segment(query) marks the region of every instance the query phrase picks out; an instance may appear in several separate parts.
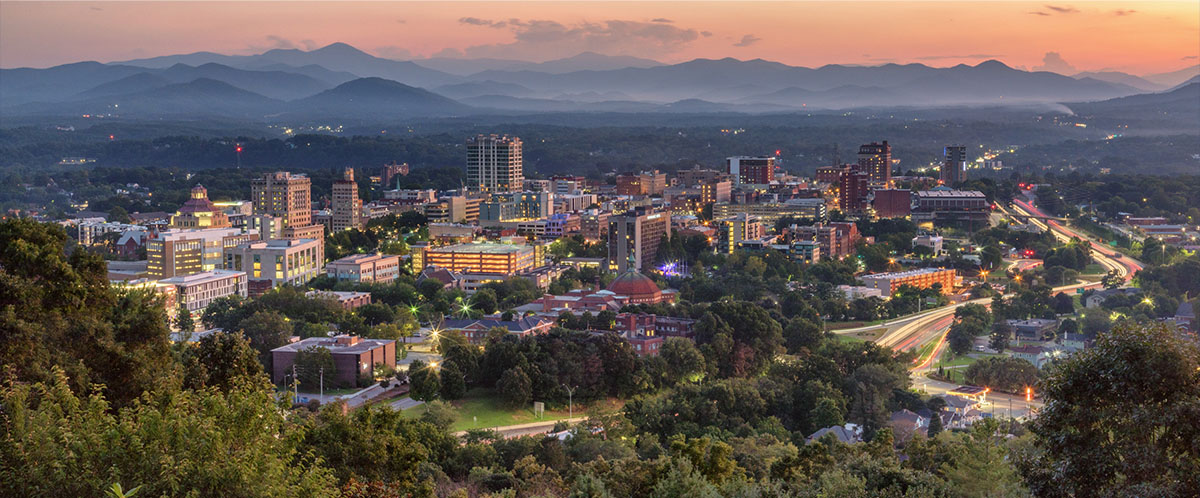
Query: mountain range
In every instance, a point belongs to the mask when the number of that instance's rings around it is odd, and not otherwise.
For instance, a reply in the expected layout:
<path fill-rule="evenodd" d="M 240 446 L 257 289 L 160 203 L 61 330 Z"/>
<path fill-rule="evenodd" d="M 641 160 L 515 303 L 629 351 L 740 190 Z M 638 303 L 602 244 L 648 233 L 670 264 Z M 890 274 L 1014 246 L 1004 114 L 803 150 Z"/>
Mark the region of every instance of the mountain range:
<path fill-rule="evenodd" d="M 230 55 L 202 52 L 107 63 L 83 62 L 42 69 L 0 69 L 0 108 L 6 116 L 102 114 L 136 117 L 211 115 L 246 117 L 364 118 L 558 112 L 625 112 L 754 113 L 874 107 L 989 105 L 1099 101 L 1173 88 L 1200 73 L 1200 65 L 1176 72 L 1142 77 L 1112 71 L 1066 75 L 1018 70 L 993 59 L 979 64 L 938 68 L 920 64 L 888 64 L 877 66 L 828 65 L 816 68 L 798 67 L 765 60 L 701 59 L 666 65 L 647 59 L 586 53 L 570 58 L 536 63 L 498 59 L 432 59 L 400 61 L 373 56 L 342 42 L 314 50 L 276 49 L 253 55 Z"/>

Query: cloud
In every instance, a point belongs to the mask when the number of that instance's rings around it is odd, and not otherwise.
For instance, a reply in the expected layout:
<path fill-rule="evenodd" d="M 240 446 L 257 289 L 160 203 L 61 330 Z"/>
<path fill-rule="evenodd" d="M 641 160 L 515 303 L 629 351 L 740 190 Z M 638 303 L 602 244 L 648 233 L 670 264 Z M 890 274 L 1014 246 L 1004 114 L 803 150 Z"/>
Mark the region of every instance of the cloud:
<path fill-rule="evenodd" d="M 103 11 L 104 9 L 100 7 L 94 6 L 90 6 L 89 8 L 94 11 Z"/>
<path fill-rule="evenodd" d="M 471 57 L 499 57 L 532 60 L 544 60 L 572 56 L 587 51 L 608 54 L 636 55 L 643 57 L 653 57 L 676 52 L 705 34 L 693 29 L 682 28 L 669 23 L 622 20 L 612 20 L 566 24 L 550 20 L 524 20 L 520 19 L 492 20 L 469 17 L 458 19 L 461 24 L 508 30 L 513 36 L 513 42 L 471 46 L 463 50 L 464 55 Z"/>
<path fill-rule="evenodd" d="M 733 46 L 738 47 L 747 47 L 752 45 L 756 43 L 762 39 L 751 34 L 745 34 L 739 42 L 733 44 Z"/>
<path fill-rule="evenodd" d="M 706 37 L 711 37 L 713 33 L 709 31 L 701 31 L 700 34 L 701 36 Z"/>
<path fill-rule="evenodd" d="M 1181 60 L 1194 60 L 1200 58 L 1200 56 L 1194 55 L 1189 55 L 1181 58 Z"/>
<path fill-rule="evenodd" d="M 1078 72 L 1076 68 L 1065 60 L 1058 52 L 1047 52 L 1044 56 L 1042 65 L 1032 67 L 1032 71 L 1048 71 L 1063 74 L 1073 74 Z"/>
<path fill-rule="evenodd" d="M 1079 13 L 1079 10 L 1071 6 L 1066 6 L 1044 5 L 1044 10 L 1027 12 L 1029 13 L 1027 14 L 1043 16 L 1049 16 L 1057 14 L 1072 14 Z"/>
<path fill-rule="evenodd" d="M 1119 9 L 1114 11 L 1113 10 L 1113 14 L 1117 16 L 1124 16 L 1131 15 L 1138 12 L 1139 11 L 1133 10 Z"/>
<path fill-rule="evenodd" d="M 1003 57 L 1003 54 L 968 54 L 966 55 L 934 55 L 915 57 L 916 60 L 931 60 L 954 59 L 991 59 Z"/>
<path fill-rule="evenodd" d="M 398 19 L 395 21 L 399 24 L 407 24 L 407 20 L 405 19 Z"/>
<path fill-rule="evenodd" d="M 464 17 L 459 19 L 459 23 L 463 24 L 481 26 L 485 26 L 495 28 L 500 28 L 505 27 L 508 23 L 505 21 L 495 21 L 471 17 Z"/>
<path fill-rule="evenodd" d="M 651 22 L 658 23 L 667 23 L 669 24 L 674 22 L 673 20 L 665 18 L 656 18 L 651 20 Z"/>

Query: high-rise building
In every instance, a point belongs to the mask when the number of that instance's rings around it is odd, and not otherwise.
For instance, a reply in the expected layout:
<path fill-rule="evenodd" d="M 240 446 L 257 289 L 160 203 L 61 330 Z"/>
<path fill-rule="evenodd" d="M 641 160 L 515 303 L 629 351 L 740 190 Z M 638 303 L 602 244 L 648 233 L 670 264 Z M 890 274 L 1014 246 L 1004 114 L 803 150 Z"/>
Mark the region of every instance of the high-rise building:
<path fill-rule="evenodd" d="M 363 227 L 362 210 L 362 202 L 358 193 L 358 186 L 355 181 L 353 168 L 345 168 L 343 179 L 335 181 L 332 187 L 332 231 L 338 231 Z"/>
<path fill-rule="evenodd" d="M 519 193 L 501 193 L 491 195 L 487 201 L 480 204 L 478 217 L 481 222 L 504 222 L 523 221 L 544 218 L 554 213 L 553 201 L 554 195 L 547 192 L 521 192 Z"/>
<path fill-rule="evenodd" d="M 628 195 L 632 196 L 643 195 L 661 195 L 668 185 L 666 174 L 656 170 L 652 171 L 645 171 L 638 173 L 631 173 L 618 175 L 616 179 L 616 193 L 619 195 Z"/>
<path fill-rule="evenodd" d="M 470 190 L 486 193 L 509 192 L 520 191 L 523 187 L 523 174 L 522 141 L 517 137 L 490 135 L 481 135 L 467 140 L 467 173 Z"/>
<path fill-rule="evenodd" d="M 624 214 L 611 216 L 608 221 L 608 247 L 609 267 L 622 271 L 628 269 L 631 262 L 636 270 L 653 266 L 663 237 L 670 237 L 670 214 L 643 209 L 639 209 Z"/>
<path fill-rule="evenodd" d="M 736 216 L 718 220 L 719 235 L 718 240 L 718 251 L 727 254 L 733 253 L 739 243 L 745 240 L 759 239 L 765 235 L 765 228 L 757 217 L 743 213 Z"/>
<path fill-rule="evenodd" d="M 874 142 L 860 146 L 858 154 L 858 169 L 869 174 L 870 182 L 881 185 L 885 185 L 890 184 L 891 178 L 891 148 L 887 141 L 880 143 Z"/>
<path fill-rule="evenodd" d="M 842 165 L 840 166 L 829 166 L 817 168 L 815 177 L 817 182 L 830 184 L 836 187 L 840 184 L 841 176 L 851 170 L 851 165 Z"/>
<path fill-rule="evenodd" d="M 841 175 L 839 190 L 839 204 L 843 213 L 855 213 L 864 211 L 868 204 L 869 187 L 871 178 L 868 172 L 864 171 L 849 171 Z"/>
<path fill-rule="evenodd" d="M 965 146 L 957 145 L 952 145 L 944 147 L 944 162 L 941 169 L 940 180 L 945 185 L 952 185 L 966 181 L 966 170 L 968 161 Z"/>
<path fill-rule="evenodd" d="M 776 165 L 776 157 L 770 157 L 732 156 L 727 158 L 727 171 L 736 185 L 769 185 L 774 178 Z"/>
<path fill-rule="evenodd" d="M 229 219 L 225 212 L 209 200 L 206 189 L 201 185 L 197 185 L 191 189 L 190 198 L 185 202 L 171 219 L 171 228 L 226 228 L 231 226 Z"/>
<path fill-rule="evenodd" d="M 281 220 L 285 228 L 311 225 L 312 216 L 311 193 L 311 180 L 305 175 L 281 171 L 267 174 L 252 181 L 252 198 L 254 214 L 269 214 Z"/>
<path fill-rule="evenodd" d="M 911 191 L 907 189 L 875 189 L 873 204 L 877 218 L 899 218 L 906 217 L 911 213 L 912 196 Z"/>

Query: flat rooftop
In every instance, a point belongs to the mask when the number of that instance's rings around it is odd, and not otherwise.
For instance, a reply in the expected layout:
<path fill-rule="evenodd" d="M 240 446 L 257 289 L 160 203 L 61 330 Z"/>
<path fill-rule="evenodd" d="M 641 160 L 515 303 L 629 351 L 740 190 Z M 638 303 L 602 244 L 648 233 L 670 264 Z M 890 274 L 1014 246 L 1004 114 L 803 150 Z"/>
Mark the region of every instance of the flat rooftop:
<path fill-rule="evenodd" d="M 918 191 L 917 194 L 920 197 L 935 198 L 956 198 L 960 197 L 975 198 L 980 198 L 982 199 L 986 197 L 981 191 L 942 190 L 929 190 L 925 191 Z"/>
<path fill-rule="evenodd" d="M 531 246 L 525 245 L 487 243 L 466 243 L 447 246 L 438 248 L 430 249 L 431 252 L 446 253 L 474 253 L 497 254 L 509 254 L 533 249 Z"/>
<path fill-rule="evenodd" d="M 183 276 L 178 276 L 160 280 L 161 283 L 178 284 L 193 284 L 202 282 L 227 278 L 234 276 L 240 275 L 244 277 L 246 273 L 241 271 L 225 270 L 213 270 L 209 271 Z"/>
<path fill-rule="evenodd" d="M 862 279 L 889 279 L 902 278 L 949 271 L 954 271 L 953 269 L 935 268 L 921 268 L 919 269 L 910 270 L 899 272 L 882 273 L 865 275 L 860 277 Z"/>

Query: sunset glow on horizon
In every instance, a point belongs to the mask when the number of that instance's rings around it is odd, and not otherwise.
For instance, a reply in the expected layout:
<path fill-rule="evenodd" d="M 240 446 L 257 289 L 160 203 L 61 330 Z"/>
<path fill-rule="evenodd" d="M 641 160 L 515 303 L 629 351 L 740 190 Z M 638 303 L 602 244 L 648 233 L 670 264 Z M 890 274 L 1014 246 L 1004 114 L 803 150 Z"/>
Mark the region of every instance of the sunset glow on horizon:
<path fill-rule="evenodd" d="M 0 67 L 44 67 L 85 60 L 107 62 L 201 51 L 246 55 L 276 48 L 314 49 L 341 41 L 380 57 L 407 60 L 436 56 L 479 57 L 540 61 L 572 56 L 585 51 L 650 58 L 670 63 L 700 58 L 764 59 L 794 65 L 917 63 L 940 67 L 996 59 L 1017 68 L 1071 72 L 1113 70 L 1141 74 L 1173 71 L 1196 64 L 1200 58 L 1200 2 L 970 2 L 719 2 L 698 4 L 673 2 L 625 3 L 585 2 L 294 3 L 184 2 L 6 2 L 0 3 Z"/>

